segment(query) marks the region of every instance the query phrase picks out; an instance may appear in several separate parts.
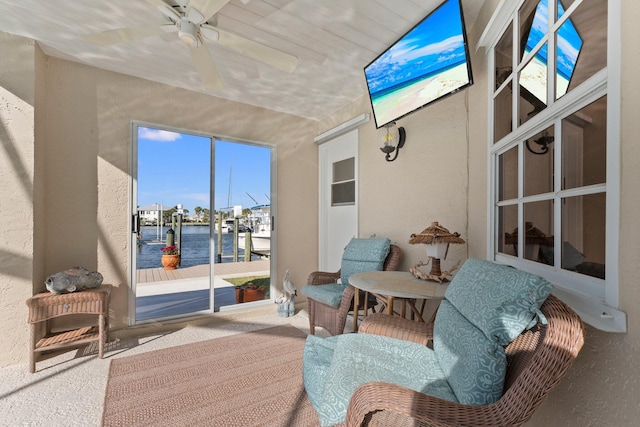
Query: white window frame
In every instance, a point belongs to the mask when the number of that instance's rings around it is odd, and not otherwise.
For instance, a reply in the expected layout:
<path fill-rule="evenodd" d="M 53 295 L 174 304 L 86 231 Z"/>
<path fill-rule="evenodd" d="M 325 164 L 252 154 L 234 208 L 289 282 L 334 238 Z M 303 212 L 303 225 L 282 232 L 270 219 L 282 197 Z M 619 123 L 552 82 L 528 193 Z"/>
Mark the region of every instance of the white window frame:
<path fill-rule="evenodd" d="M 618 263 L 620 201 L 619 191 L 620 181 L 620 143 L 621 55 L 620 51 L 621 41 L 621 0 L 608 0 L 607 66 L 576 88 L 552 103 L 544 110 L 517 128 L 500 141 L 494 144 L 494 112 L 495 74 L 494 49 L 512 22 L 515 34 L 519 31 L 519 11 L 525 0 L 501 0 L 478 42 L 478 47 L 485 47 L 488 67 L 488 171 L 488 226 L 487 251 L 489 258 L 544 277 L 555 285 L 553 292 L 575 310 L 585 322 L 601 330 L 612 332 L 626 332 L 626 313 L 619 311 Z M 606 280 L 599 279 L 558 269 L 552 269 L 545 265 L 497 253 L 498 228 L 496 211 L 498 155 L 516 145 L 515 140 L 523 141 L 548 126 L 555 125 L 555 130 L 564 117 L 598 99 L 607 95 L 607 171 L 605 188 L 606 200 Z M 517 118 L 518 98 L 513 90 L 512 119 Z M 575 0 L 566 12 L 574 11 L 584 0 Z M 555 87 L 548 85 L 549 99 L 555 99 Z M 556 152 L 556 167 L 560 168 L 560 153 Z M 559 232 L 560 218 L 554 218 L 555 226 Z M 550 46 L 549 61 L 554 62 L 553 50 Z M 556 199 L 561 194 L 567 194 L 555 187 Z M 518 70 L 514 67 L 512 79 L 516 79 Z M 550 33 L 553 34 L 554 22 L 550 21 Z M 516 46 L 513 42 L 514 52 L 513 57 L 517 59 Z M 580 189 L 575 195 L 584 194 L 585 189 Z M 548 73 L 548 78 L 552 79 L 555 73 Z M 519 64 L 525 64 L 528 59 L 524 58 Z M 523 182 L 520 175 L 519 186 Z"/>

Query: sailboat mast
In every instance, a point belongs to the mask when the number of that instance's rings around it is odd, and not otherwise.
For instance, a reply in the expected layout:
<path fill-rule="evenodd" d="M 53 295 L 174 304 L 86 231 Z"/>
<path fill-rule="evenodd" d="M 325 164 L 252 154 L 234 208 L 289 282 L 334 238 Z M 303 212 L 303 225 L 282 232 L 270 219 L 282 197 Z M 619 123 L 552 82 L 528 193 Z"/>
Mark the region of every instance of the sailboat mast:
<path fill-rule="evenodd" d="M 231 197 L 232 179 L 232 165 L 230 165 L 229 183 L 228 194 L 228 201 L 227 206 L 229 207 L 233 206 L 231 204 Z"/>

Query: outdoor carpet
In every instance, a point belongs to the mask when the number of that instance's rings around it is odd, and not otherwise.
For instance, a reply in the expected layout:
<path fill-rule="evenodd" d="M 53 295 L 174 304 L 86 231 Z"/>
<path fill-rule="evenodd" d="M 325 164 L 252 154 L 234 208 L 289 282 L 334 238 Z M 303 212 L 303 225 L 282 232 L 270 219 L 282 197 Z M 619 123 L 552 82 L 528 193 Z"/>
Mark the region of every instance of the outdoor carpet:
<path fill-rule="evenodd" d="M 306 395 L 302 378 L 302 355 L 306 334 L 292 325 L 284 325 L 145 353 L 111 360 L 102 419 L 103 427 L 120 426 L 286 426 L 319 426 L 318 418 Z"/>

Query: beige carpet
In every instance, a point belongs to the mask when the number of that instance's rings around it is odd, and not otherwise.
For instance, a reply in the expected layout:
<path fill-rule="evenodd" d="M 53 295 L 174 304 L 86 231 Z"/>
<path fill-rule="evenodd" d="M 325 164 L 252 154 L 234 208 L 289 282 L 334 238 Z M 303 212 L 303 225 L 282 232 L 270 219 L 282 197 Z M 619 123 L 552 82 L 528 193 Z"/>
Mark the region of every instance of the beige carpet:
<path fill-rule="evenodd" d="M 302 380 L 302 352 L 307 334 L 292 326 L 284 325 L 141 354 L 112 360 L 106 390 L 102 423 L 104 427 L 117 426 L 271 426 L 318 426 L 318 419 L 305 393 Z"/>

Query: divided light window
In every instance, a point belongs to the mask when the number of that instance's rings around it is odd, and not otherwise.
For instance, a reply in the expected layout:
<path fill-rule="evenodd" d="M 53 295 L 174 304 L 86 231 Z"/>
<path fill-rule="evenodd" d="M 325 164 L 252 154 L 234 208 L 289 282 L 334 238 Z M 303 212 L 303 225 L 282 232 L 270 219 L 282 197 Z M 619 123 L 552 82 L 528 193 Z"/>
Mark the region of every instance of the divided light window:
<path fill-rule="evenodd" d="M 491 156 L 492 182 L 492 245 L 495 259 L 544 276 L 557 285 L 605 301 L 607 281 L 614 282 L 618 279 L 610 276 L 609 267 L 616 261 L 607 258 L 607 245 L 617 245 L 608 238 L 607 217 L 612 211 L 608 203 L 607 160 L 609 144 L 619 144 L 608 139 L 607 113 L 609 102 L 618 102 L 607 95 L 607 46 L 608 2 L 604 0 L 525 0 L 513 14 L 506 30 L 492 48 L 490 65 L 493 82 L 492 114 L 493 120 Z"/>

